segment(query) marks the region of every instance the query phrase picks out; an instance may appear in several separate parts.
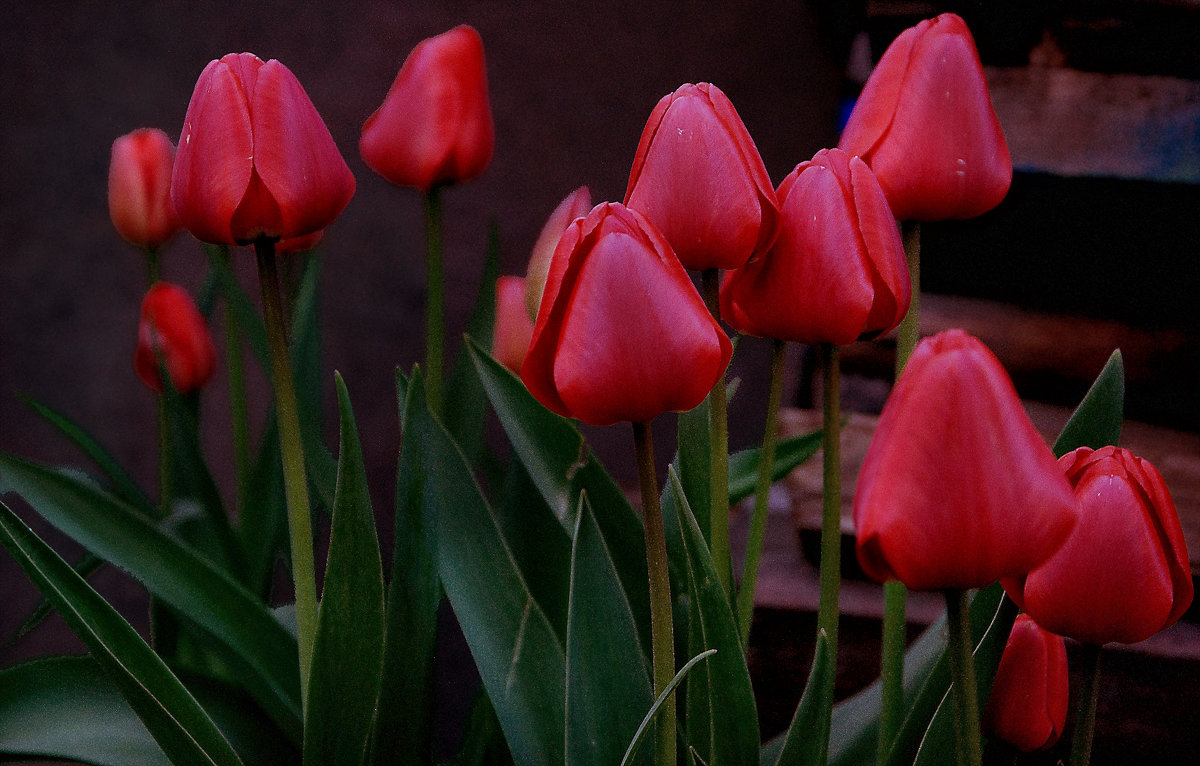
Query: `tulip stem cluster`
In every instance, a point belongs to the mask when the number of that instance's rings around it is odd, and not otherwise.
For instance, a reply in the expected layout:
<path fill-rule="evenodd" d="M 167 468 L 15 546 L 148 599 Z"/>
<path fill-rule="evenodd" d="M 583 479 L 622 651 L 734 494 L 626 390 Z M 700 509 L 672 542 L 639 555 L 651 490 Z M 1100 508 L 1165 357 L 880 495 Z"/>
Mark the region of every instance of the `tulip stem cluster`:
<path fill-rule="evenodd" d="M 1101 649 L 1100 645 L 1084 643 L 1080 648 L 1083 681 L 1077 701 L 1070 760 L 1070 766 L 1086 766 L 1090 761 L 1100 677 L 1100 657 Z"/>
<path fill-rule="evenodd" d="M 944 593 L 946 603 L 948 631 L 948 652 L 951 668 L 952 692 L 955 715 L 956 748 L 959 766 L 979 766 L 982 760 L 981 745 L 979 733 L 980 721 L 978 700 L 976 694 L 976 677 L 969 617 L 969 591 L 961 589 L 947 589 Z"/>
<path fill-rule="evenodd" d="M 777 439 L 779 411 L 781 406 L 783 373 L 786 345 L 786 341 L 775 339 L 772 344 L 768 396 L 763 441 L 759 460 L 754 507 L 750 522 L 742 580 L 737 597 L 737 619 L 744 645 L 748 645 L 753 612 L 755 590 L 767 522 L 770 488 L 772 483 Z"/>
<path fill-rule="evenodd" d="M 424 194 L 424 212 L 426 244 L 426 386 L 429 405 L 434 413 L 440 415 L 442 399 L 442 376 L 444 352 L 444 282 L 441 195 L 441 187 L 435 186 Z"/>
<path fill-rule="evenodd" d="M 709 395 L 710 487 L 710 548 L 719 579 L 727 594 L 733 594 L 731 550 L 729 534 L 728 436 L 726 379 L 723 371 Z M 720 277 L 718 268 L 702 269 L 702 297 L 714 320 L 720 323 L 719 293 Z"/>
<path fill-rule="evenodd" d="M 650 422 L 634 423 L 633 427 L 641 493 L 650 593 L 654 694 L 656 698 L 668 687 L 675 673 L 672 606 L 664 526 L 658 493 L 652 431 Z M 674 701 L 669 701 L 660 708 L 656 730 L 657 762 L 661 766 L 675 765 L 675 739 L 676 717 Z"/>
<path fill-rule="evenodd" d="M 296 395 L 289 355 L 276 260 L 274 240 L 260 238 L 254 242 L 261 285 L 262 299 L 269 351 L 282 459 L 292 564 L 292 574 L 295 587 L 300 673 L 301 699 L 306 702 L 317 616 L 317 600 L 310 509 Z"/>

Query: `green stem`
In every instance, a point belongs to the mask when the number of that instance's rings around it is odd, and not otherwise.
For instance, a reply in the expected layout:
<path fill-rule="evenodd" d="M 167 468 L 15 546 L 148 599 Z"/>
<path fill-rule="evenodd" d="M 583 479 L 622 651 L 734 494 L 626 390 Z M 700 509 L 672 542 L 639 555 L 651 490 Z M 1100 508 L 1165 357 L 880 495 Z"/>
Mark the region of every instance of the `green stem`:
<path fill-rule="evenodd" d="M 709 394 L 710 490 L 710 547 L 718 578 L 727 595 L 733 594 L 732 567 L 729 527 L 728 445 L 727 398 L 724 370 Z M 707 307 L 715 320 L 720 324 L 719 293 L 720 282 L 719 269 L 702 270 L 702 292 Z"/>
<path fill-rule="evenodd" d="M 434 186 L 424 196 L 424 212 L 426 243 L 426 356 L 425 382 L 428 404 L 435 416 L 440 416 L 442 409 L 442 383 L 445 325 L 442 220 L 440 187 Z"/>
<path fill-rule="evenodd" d="M 248 408 L 246 398 L 244 369 L 241 351 L 241 329 L 233 303 L 233 297 L 226 291 L 223 303 L 223 319 L 225 339 L 225 358 L 229 391 L 235 464 L 236 498 L 236 508 L 240 514 L 244 509 L 249 485 L 249 473 L 251 464 Z M 222 247 L 218 256 L 222 261 L 225 269 L 231 269 L 229 248 Z"/>
<path fill-rule="evenodd" d="M 160 378 L 164 389 L 157 398 L 157 407 L 160 450 L 159 454 L 160 512 L 162 518 L 168 518 L 172 511 L 174 488 L 173 466 L 175 460 L 172 447 L 172 427 L 166 397 L 166 388 L 171 382 L 164 363 L 160 360 L 159 364 Z"/>
<path fill-rule="evenodd" d="M 273 240 L 259 239 L 255 243 L 268 341 L 283 468 L 292 561 L 292 572 L 295 586 L 302 701 L 306 704 L 317 613 L 317 602 L 311 516 L 296 396 L 289 356 Z"/>
<path fill-rule="evenodd" d="M 1100 645 L 1084 644 L 1081 648 L 1082 671 L 1084 680 L 1077 703 L 1070 759 L 1070 766 L 1087 766 L 1090 761 L 1099 684 L 1100 670 Z"/>
<path fill-rule="evenodd" d="M 836 668 L 838 638 L 839 598 L 841 570 L 840 408 L 840 364 L 838 346 L 823 342 L 820 346 L 823 371 L 823 477 L 821 547 L 819 571 L 820 593 L 817 625 L 818 635 L 824 630 Z M 830 673 L 825 691 L 826 696 L 832 700 L 836 673 Z"/>
<path fill-rule="evenodd" d="M 944 592 L 947 610 L 948 638 L 948 651 L 951 668 L 952 692 L 955 714 L 956 749 L 959 766 L 980 766 L 982 758 L 981 754 L 980 725 L 972 641 L 968 614 L 969 602 L 967 590 L 949 589 Z"/>
<path fill-rule="evenodd" d="M 160 265 L 159 252 L 158 248 L 148 247 L 143 250 L 146 256 L 147 272 L 147 288 L 155 284 L 160 278 Z"/>
<path fill-rule="evenodd" d="M 890 581 L 884 585 L 884 611 L 882 631 L 881 666 L 881 710 L 877 753 L 881 764 L 897 734 L 905 713 L 903 695 L 904 654 L 906 642 L 906 587 L 898 581 Z M 910 307 L 899 328 L 896 353 L 896 378 L 900 376 L 919 339 L 920 301 L 920 224 L 915 221 L 903 224 L 902 235 L 912 288 Z"/>
<path fill-rule="evenodd" d="M 650 594 L 654 690 L 655 698 L 663 692 L 674 678 L 674 643 L 670 586 L 664 527 L 658 492 L 651 424 L 646 423 L 633 423 L 634 437 L 642 499 Z M 675 766 L 675 739 L 676 717 L 674 700 L 668 700 L 660 709 L 656 730 L 658 766 Z"/>
<path fill-rule="evenodd" d="M 749 645 L 749 636 L 753 613 L 755 590 L 763 545 L 768 514 L 769 493 L 772 482 L 782 390 L 783 371 L 786 343 L 781 340 L 773 340 L 767 407 L 762 447 L 760 451 L 754 508 L 750 522 L 742 580 L 737 599 L 737 613 L 740 632 L 744 647 Z"/>

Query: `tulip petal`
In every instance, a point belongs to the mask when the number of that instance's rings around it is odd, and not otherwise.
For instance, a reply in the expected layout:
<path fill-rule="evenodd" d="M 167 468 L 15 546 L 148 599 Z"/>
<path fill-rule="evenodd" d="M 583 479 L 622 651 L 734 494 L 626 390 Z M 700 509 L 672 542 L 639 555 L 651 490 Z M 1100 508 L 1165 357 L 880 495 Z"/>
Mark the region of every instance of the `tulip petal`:
<path fill-rule="evenodd" d="M 230 245 L 236 244 L 228 223 L 241 202 L 250 183 L 254 160 L 254 150 L 248 98 L 240 82 L 226 62 L 212 61 L 201 74 L 188 107 L 176 155 L 171 188 L 172 201 L 184 226 L 201 241 Z"/>
<path fill-rule="evenodd" d="M 355 192 L 355 181 L 323 121 L 295 76 L 281 63 L 271 59 L 258 72 L 251 110 L 255 143 L 254 165 L 263 185 L 279 209 L 279 232 L 265 231 L 266 235 L 286 239 L 310 234 L 323 228 L 340 214 Z"/>

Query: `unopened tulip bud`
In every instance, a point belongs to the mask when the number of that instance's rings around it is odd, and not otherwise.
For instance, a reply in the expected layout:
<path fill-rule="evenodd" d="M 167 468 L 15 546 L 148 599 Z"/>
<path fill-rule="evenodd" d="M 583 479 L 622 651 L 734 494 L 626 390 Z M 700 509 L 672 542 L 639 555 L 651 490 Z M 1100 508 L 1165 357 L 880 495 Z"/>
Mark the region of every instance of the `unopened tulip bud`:
<path fill-rule="evenodd" d="M 525 306 L 525 299 L 527 288 L 525 278 L 514 276 L 502 276 L 497 279 L 496 288 L 496 306 L 492 348 L 492 355 L 505 366 L 515 373 L 519 373 L 533 334 L 534 323 L 527 313 Z"/>
<path fill-rule="evenodd" d="M 581 186 L 564 198 L 550 215 L 543 227 L 533 247 L 527 268 L 525 301 L 530 320 L 535 321 L 549 270 L 551 258 L 561 237 L 569 224 L 576 219 L 585 216 L 592 208 L 591 194 L 587 186 Z"/>
<path fill-rule="evenodd" d="M 143 300 L 134 363 L 135 370 L 140 379 L 152 390 L 162 392 L 163 385 L 160 375 L 160 363 L 164 365 L 174 388 L 181 393 L 189 393 L 203 387 L 213 375 L 216 359 L 212 339 L 204 320 L 191 297 L 182 287 L 160 281 L 150 288 Z"/>
<path fill-rule="evenodd" d="M 175 147 L 163 131 L 153 128 L 141 128 L 118 138 L 113 142 L 108 180 L 108 199 L 110 216 L 115 228 L 122 238 L 134 246 L 155 251 L 168 242 L 180 229 L 181 225 L 170 198 L 171 177 L 175 154 Z"/>
<path fill-rule="evenodd" d="M 1014 622 L 997 670 L 983 718 L 983 729 L 1025 753 L 1052 747 L 1059 739 L 1065 726 L 1068 703 L 1069 676 L 1066 647 L 1063 638 L 1042 628 L 1027 614 L 1019 614 Z"/>

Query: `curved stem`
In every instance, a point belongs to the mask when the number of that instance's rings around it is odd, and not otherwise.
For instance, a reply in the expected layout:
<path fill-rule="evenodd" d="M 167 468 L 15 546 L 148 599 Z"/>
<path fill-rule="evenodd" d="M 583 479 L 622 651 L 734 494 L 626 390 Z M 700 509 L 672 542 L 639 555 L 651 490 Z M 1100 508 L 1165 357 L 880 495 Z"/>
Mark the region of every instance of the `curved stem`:
<path fill-rule="evenodd" d="M 443 247 L 442 233 L 441 188 L 435 186 L 424 195 L 424 212 L 426 243 L 426 357 L 425 381 L 428 403 L 432 412 L 440 418 L 442 410 L 442 377 L 444 361 L 444 337 L 445 331 Z"/>
<path fill-rule="evenodd" d="M 732 566 L 729 532 L 728 439 L 726 378 L 724 370 L 709 394 L 710 490 L 710 547 L 719 580 L 728 596 L 733 593 Z M 720 324 L 719 294 L 720 278 L 718 268 L 702 270 L 702 291 L 706 305 L 714 319 Z"/>
<path fill-rule="evenodd" d="M 824 342 L 820 346 L 823 370 L 823 479 L 821 549 L 819 572 L 820 594 L 817 623 L 818 635 L 824 630 L 836 672 L 830 672 L 824 695 L 832 700 L 836 673 L 841 565 L 840 413 L 840 366 L 838 346 Z"/>
<path fill-rule="evenodd" d="M 881 656 L 881 680 L 882 692 L 880 722 L 877 753 L 881 764 L 895 738 L 904 716 L 903 688 L 904 656 L 906 641 L 906 604 L 907 588 L 897 580 L 884 584 L 884 608 Z M 896 352 L 896 378 L 900 376 L 919 339 L 920 299 L 920 223 L 908 222 L 903 225 L 902 235 L 912 288 L 910 307 L 899 328 Z"/>
<path fill-rule="evenodd" d="M 1100 670 L 1099 662 L 1101 646 L 1086 644 L 1081 646 L 1082 671 L 1084 680 L 1077 703 L 1070 757 L 1070 766 L 1086 766 L 1090 761 L 1099 684 Z"/>
<path fill-rule="evenodd" d="M 982 758 L 981 751 L 979 710 L 973 653 L 973 644 L 970 632 L 968 590 L 949 589 L 944 592 L 947 610 L 948 636 L 948 652 L 951 666 L 952 692 L 955 714 L 956 748 L 959 766 L 980 766 Z"/>
<path fill-rule="evenodd" d="M 255 241 L 269 351 L 282 458 L 292 562 L 292 573 L 295 587 L 302 702 L 306 705 L 317 613 L 317 602 L 311 517 L 297 403 L 290 361 L 273 240 L 260 239 Z"/>
<path fill-rule="evenodd" d="M 737 614 L 739 627 L 744 647 L 748 646 L 753 613 L 755 591 L 768 514 L 769 493 L 772 482 L 782 390 L 783 371 L 786 343 L 781 340 L 773 340 L 767 407 L 762 447 L 760 451 L 754 508 L 750 522 L 742 580 L 737 599 Z"/>
<path fill-rule="evenodd" d="M 633 424 L 643 512 L 650 595 L 654 689 L 655 698 L 667 688 L 674 676 L 674 644 L 670 587 L 664 527 L 658 492 L 651 424 L 647 422 Z M 656 730 L 658 766 L 676 766 L 675 751 L 676 706 L 674 700 L 667 700 L 660 709 Z"/>

